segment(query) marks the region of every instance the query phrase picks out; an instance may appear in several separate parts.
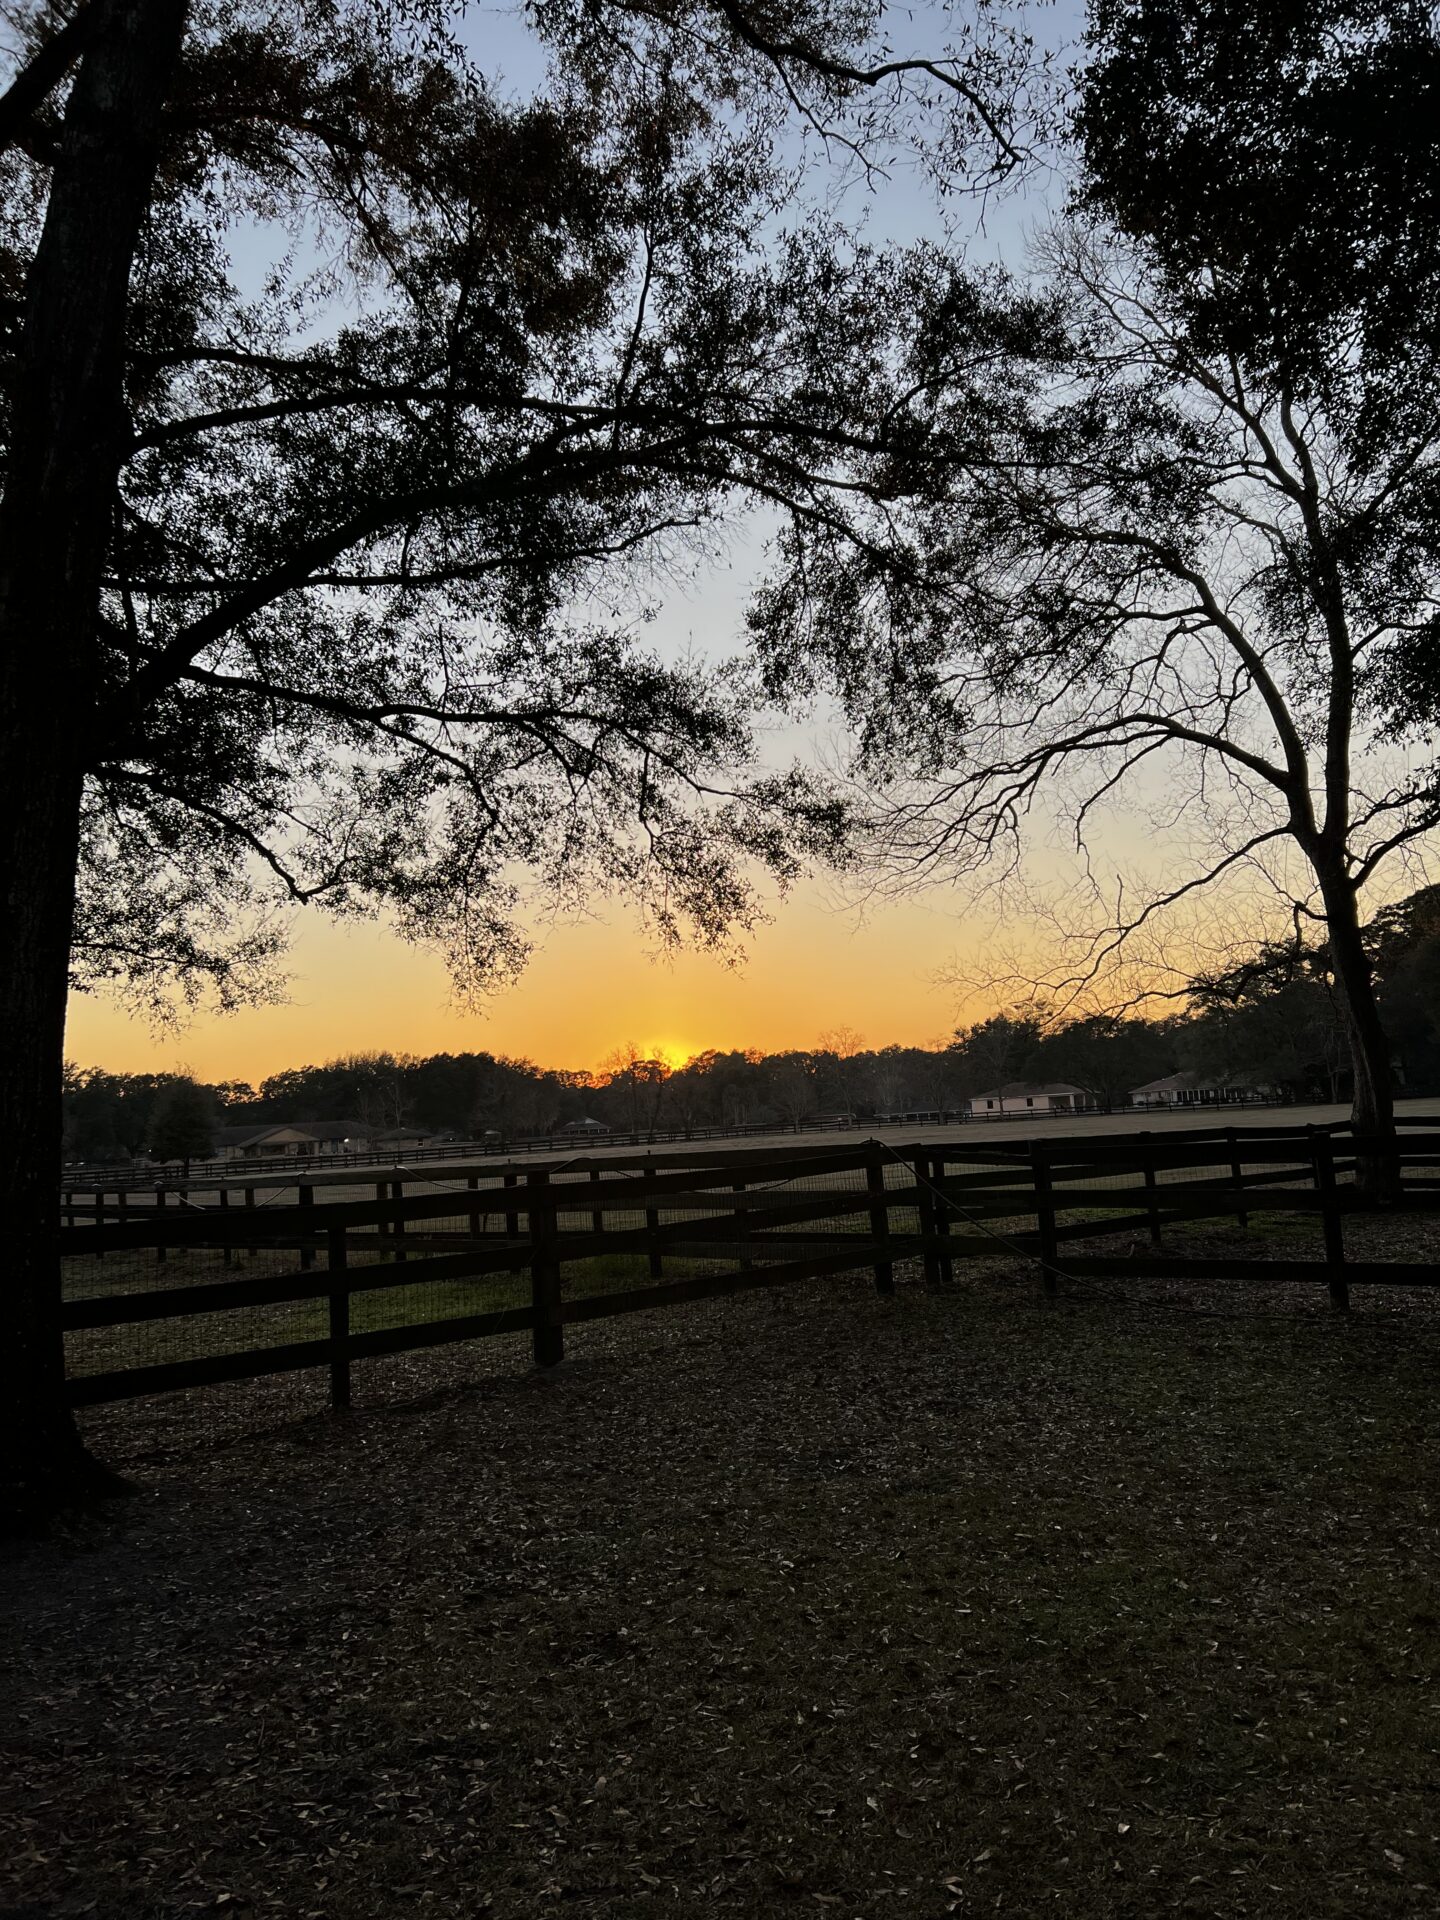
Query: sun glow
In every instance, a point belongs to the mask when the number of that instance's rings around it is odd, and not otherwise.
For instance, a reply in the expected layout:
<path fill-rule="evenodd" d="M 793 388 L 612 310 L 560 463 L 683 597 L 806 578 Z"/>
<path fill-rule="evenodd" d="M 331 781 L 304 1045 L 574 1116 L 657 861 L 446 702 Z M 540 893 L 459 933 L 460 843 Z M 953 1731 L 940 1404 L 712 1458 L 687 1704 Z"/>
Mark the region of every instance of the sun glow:
<path fill-rule="evenodd" d="M 658 1060 L 671 1072 L 678 1071 L 689 1063 L 695 1056 L 696 1050 L 681 1043 L 669 1041 L 653 1042 L 646 1050 L 649 1057 Z"/>
<path fill-rule="evenodd" d="M 485 1052 L 533 1061 L 543 1067 L 608 1077 L 633 1040 L 636 1058 L 660 1058 L 674 1072 L 704 1049 L 782 1051 L 815 1046 L 818 1035 L 851 1026 L 873 1043 L 922 1044 L 947 1031 L 955 994 L 935 973 L 962 941 L 967 964 L 978 942 L 950 913 L 924 903 L 898 902 L 872 921 L 852 925 L 818 886 L 800 888 L 755 939 L 748 966 L 732 968 L 701 952 L 686 951 L 660 964 L 647 958 L 625 920 L 591 920 L 549 928 L 522 980 L 477 1008 L 458 1004 L 440 956 L 400 941 L 385 923 L 327 921 L 313 910 L 297 923 L 287 998 L 223 1015 L 200 1010 L 182 1031 L 155 1030 L 100 994 L 73 997 L 66 1050 L 78 1064 L 123 1072 L 171 1072 L 182 1059 L 202 1080 L 259 1082 L 285 1070 L 371 1049 L 413 1054 Z M 993 1009 L 974 998 L 965 1005 L 968 1020 Z"/>

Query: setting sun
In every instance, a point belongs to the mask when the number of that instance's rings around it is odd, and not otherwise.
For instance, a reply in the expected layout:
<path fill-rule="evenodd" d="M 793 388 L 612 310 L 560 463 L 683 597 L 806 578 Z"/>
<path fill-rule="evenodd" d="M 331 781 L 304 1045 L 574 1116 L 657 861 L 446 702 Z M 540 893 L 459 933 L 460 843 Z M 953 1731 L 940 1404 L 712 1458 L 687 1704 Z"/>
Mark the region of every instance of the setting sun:
<path fill-rule="evenodd" d="M 682 1043 L 670 1041 L 652 1042 L 645 1050 L 650 1057 L 659 1060 L 671 1072 L 678 1071 L 689 1063 L 695 1056 L 696 1049 Z"/>

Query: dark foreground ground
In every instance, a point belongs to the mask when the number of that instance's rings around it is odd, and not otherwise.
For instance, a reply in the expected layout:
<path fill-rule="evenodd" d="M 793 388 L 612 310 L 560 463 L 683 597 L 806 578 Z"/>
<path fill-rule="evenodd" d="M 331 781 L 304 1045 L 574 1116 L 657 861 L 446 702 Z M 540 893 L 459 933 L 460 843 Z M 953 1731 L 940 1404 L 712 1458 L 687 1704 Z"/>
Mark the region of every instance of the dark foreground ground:
<path fill-rule="evenodd" d="M 999 1273 L 947 1296 L 882 1300 L 850 1281 L 609 1324 L 550 1382 L 498 1376 L 417 1403 L 197 1446 L 195 1429 L 134 1408 L 109 1415 L 103 1440 L 144 1483 L 141 1496 L 60 1538 L 23 1548 L 0 1579 L 0 1916 L 96 1913 L 110 1920 L 221 1911 L 294 1916 L 803 1915 L 915 1920 L 950 1914 L 1372 1916 L 1440 1913 L 1440 1545 L 1436 1531 L 1440 1302 L 1397 1294 L 1347 1323 L 1275 1298 L 1134 1296 L 1041 1307 L 1030 1279 Z M 483 1351 L 445 1356 L 454 1370 L 498 1364 Z"/>

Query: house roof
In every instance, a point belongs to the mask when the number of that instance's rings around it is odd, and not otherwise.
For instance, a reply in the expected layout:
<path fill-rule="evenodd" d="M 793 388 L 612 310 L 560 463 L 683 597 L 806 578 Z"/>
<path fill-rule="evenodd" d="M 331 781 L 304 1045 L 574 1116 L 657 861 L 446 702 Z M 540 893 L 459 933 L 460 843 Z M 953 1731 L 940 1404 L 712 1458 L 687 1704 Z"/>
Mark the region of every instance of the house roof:
<path fill-rule="evenodd" d="M 223 1127 L 216 1129 L 217 1144 L 224 1146 L 243 1146 L 274 1137 L 301 1137 L 318 1141 L 368 1138 L 368 1130 L 358 1121 L 281 1121 L 266 1123 Z"/>
<path fill-rule="evenodd" d="M 1084 1088 L 1067 1083 L 1040 1083 L 1012 1082 L 971 1095 L 971 1099 L 986 1099 L 1065 1095 L 1087 1097 Z"/>
<path fill-rule="evenodd" d="M 1257 1084 L 1241 1076 L 1220 1079 L 1191 1072 L 1180 1072 L 1159 1078 L 1130 1090 L 1132 1095 L 1176 1091 L 1195 1091 L 1233 1087 L 1252 1087 Z"/>

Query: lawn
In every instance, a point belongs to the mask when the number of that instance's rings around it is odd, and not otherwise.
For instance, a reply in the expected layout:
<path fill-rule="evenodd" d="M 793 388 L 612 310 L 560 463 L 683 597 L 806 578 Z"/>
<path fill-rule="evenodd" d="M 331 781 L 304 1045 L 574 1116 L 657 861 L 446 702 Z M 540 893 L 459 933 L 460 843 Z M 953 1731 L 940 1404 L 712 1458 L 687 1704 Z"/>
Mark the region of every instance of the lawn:
<path fill-rule="evenodd" d="M 395 1915 L 835 1914 L 858 1920 L 973 1914 L 1429 1915 L 1440 1909 L 1440 1553 L 1434 1411 L 1440 1304 L 1396 1292 L 1344 1321 L 1299 1298 L 1189 1288 L 1189 1305 L 1133 1285 L 1045 1309 L 1030 1275 L 998 1269 L 936 1296 L 904 1284 L 892 1301 L 848 1280 L 574 1329 L 571 1364 L 547 1382 L 501 1371 L 491 1343 L 425 1358 L 451 1381 L 419 1402 L 208 1439 L 131 1405 L 94 1416 L 96 1437 L 142 1481 L 137 1498 L 19 1555 L 5 1573 L 0 1746 L 0 1915 L 96 1912 L 112 1920 L 223 1910 L 356 1920 Z M 442 1377 L 357 1369 L 357 1393 Z"/>

